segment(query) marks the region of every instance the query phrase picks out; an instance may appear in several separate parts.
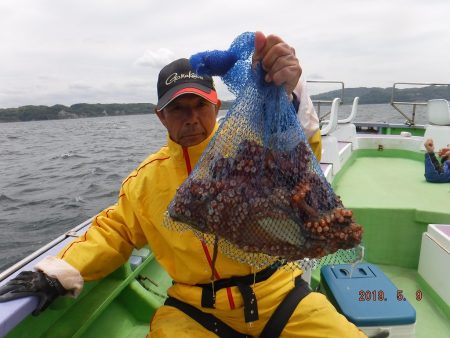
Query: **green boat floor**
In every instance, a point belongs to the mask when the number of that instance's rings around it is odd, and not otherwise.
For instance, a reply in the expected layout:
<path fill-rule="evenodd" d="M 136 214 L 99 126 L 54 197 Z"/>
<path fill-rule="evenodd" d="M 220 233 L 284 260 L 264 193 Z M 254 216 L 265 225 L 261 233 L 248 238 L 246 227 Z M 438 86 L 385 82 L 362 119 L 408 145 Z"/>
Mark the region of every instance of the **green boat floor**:
<path fill-rule="evenodd" d="M 108 308 L 96 321 L 82 336 L 84 338 L 109 337 L 113 338 L 144 337 L 148 336 L 150 325 L 150 310 L 146 309 L 148 319 L 146 322 L 137 320 L 130 312 L 129 309 L 118 301 L 116 301 L 108 307 Z"/>
<path fill-rule="evenodd" d="M 378 265 L 389 278 L 394 283 L 398 289 L 403 291 L 403 294 L 415 309 L 416 311 L 416 331 L 415 338 L 448 338 L 450 330 L 450 320 L 446 318 L 445 314 L 436 307 L 429 295 L 418 282 L 418 275 L 417 271 L 411 269 L 401 268 L 394 266 Z"/>
<path fill-rule="evenodd" d="M 345 204 L 354 208 L 375 208 L 414 209 L 430 213 L 447 214 L 446 220 L 450 220 L 450 183 L 428 183 L 424 177 L 424 161 L 417 158 L 401 158 L 361 156 L 352 161 L 351 165 L 344 170 L 342 175 L 337 177 L 333 185 Z M 406 156 L 410 152 L 403 152 Z"/>
<path fill-rule="evenodd" d="M 407 298 L 417 311 L 416 338 L 449 337 L 450 321 L 444 311 L 448 311 L 448 307 L 443 310 L 437 306 L 436 295 L 424 290 L 419 281 L 421 279 L 417 271 L 420 253 L 422 234 L 427 231 L 428 224 L 436 223 L 450 224 L 450 183 L 435 184 L 427 182 L 424 177 L 424 155 L 410 151 L 392 150 L 357 150 L 334 179 L 332 184 L 335 191 L 342 199 L 344 206 L 353 210 L 356 221 L 364 226 L 363 244 L 365 248 L 365 260 L 378 265 Z M 418 291 L 424 295 L 420 301 L 415 298 Z M 443 273 L 448 273 L 448 267 L 442 267 Z M 317 275 L 315 271 L 315 277 L 317 283 Z"/>

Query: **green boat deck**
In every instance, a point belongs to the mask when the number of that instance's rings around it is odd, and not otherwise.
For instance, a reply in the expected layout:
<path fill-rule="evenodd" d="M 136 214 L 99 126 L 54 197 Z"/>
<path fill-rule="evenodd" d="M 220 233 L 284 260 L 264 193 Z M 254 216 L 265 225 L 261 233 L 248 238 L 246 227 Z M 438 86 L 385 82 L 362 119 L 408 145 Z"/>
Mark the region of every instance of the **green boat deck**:
<path fill-rule="evenodd" d="M 447 338 L 450 331 L 450 318 L 446 316 L 442 309 L 436 306 L 437 301 L 433 293 L 424 283 L 417 271 L 413 269 L 402 268 L 397 266 L 382 265 L 377 264 L 383 271 L 404 295 L 416 310 L 416 338 L 426 337 Z"/>
<path fill-rule="evenodd" d="M 424 155 L 419 153 L 396 150 L 359 150 L 354 152 L 351 158 L 333 181 L 333 187 L 347 205 L 352 208 L 365 208 L 415 210 L 418 220 L 433 220 L 437 223 L 450 222 L 450 184 L 443 183 L 439 184 L 427 183 L 424 177 Z"/>
<path fill-rule="evenodd" d="M 450 307 L 444 303 L 417 273 L 422 233 L 426 232 L 428 224 L 450 224 L 450 183 L 434 184 L 426 182 L 424 175 L 424 154 L 397 150 L 360 150 L 355 152 L 333 181 L 333 186 L 337 194 L 341 196 L 344 205 L 354 211 L 357 222 L 363 225 L 365 233 L 363 238 L 365 249 L 365 260 L 378 265 L 399 289 L 401 289 L 411 304 L 415 307 L 417 316 L 416 331 L 415 338 L 430 337 L 448 337 L 450 330 Z M 415 298 L 418 291 L 423 295 L 420 301 Z M 443 273 L 448 273 L 448 267 L 443 267 Z"/>

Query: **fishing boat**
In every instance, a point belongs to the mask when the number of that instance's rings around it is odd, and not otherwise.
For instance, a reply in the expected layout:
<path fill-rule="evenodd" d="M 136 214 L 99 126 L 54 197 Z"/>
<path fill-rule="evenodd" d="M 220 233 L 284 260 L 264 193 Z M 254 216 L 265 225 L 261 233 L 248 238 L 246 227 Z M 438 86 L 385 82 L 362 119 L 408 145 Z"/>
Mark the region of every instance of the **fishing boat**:
<path fill-rule="evenodd" d="M 352 209 L 358 222 L 364 226 L 364 262 L 370 273 L 384 275 L 395 290 L 395 295 L 389 295 L 384 285 L 369 283 L 369 279 L 359 278 L 360 285 L 347 295 L 361 306 L 371 309 L 393 297 L 395 302 L 407 302 L 414 310 L 414 323 L 399 325 L 360 326 L 369 336 L 386 337 L 449 337 L 450 330 L 450 184 L 428 184 L 424 178 L 424 139 L 433 138 L 437 148 L 450 144 L 450 114 L 448 102 L 444 100 L 410 103 L 395 101 L 395 89 L 399 84 L 394 84 L 391 105 L 407 118 L 408 124 L 354 123 L 358 107 L 358 98 L 354 102 L 349 118 L 338 120 L 338 113 L 342 98 L 336 98 L 329 102 L 316 102 L 319 111 L 327 104 L 332 107 L 322 125 L 323 147 L 321 166 L 325 176 L 348 208 Z M 173 282 L 159 265 L 150 249 L 145 248 L 134 251 L 128 262 L 104 279 L 86 284 L 78 299 L 59 298 L 38 317 L 30 316 L 38 301 L 31 297 L 0 304 L 0 337 L 145 337 L 149 330 L 151 315 L 165 302 L 167 289 Z M 45 256 L 54 255 L 68 243 L 85 232 L 92 221 L 87 220 L 0 274 L 0 286 L 23 270 L 29 270 Z M 304 272 L 312 288 L 332 298 L 333 286 L 324 284 L 324 266 L 319 266 L 314 270 Z M 413 122 L 416 105 L 427 105 L 429 125 L 417 125 Z M 407 116 L 400 106 L 413 107 L 413 116 Z"/>

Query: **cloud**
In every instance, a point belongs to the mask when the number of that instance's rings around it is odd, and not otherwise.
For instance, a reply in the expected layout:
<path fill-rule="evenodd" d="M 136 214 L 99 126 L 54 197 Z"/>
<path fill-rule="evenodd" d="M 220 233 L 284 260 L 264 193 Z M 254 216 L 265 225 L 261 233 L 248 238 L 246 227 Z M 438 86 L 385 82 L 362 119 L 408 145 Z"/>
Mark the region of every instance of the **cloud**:
<path fill-rule="evenodd" d="M 319 73 L 310 73 L 308 76 L 309 79 L 322 80 L 326 78 L 321 74 Z"/>
<path fill-rule="evenodd" d="M 74 103 L 80 100 L 92 102 L 139 101 L 156 102 L 156 80 L 161 67 L 178 58 L 209 49 L 226 49 L 237 35 L 245 31 L 260 30 L 267 34 L 276 34 L 294 47 L 307 79 L 343 80 L 346 87 L 369 86 L 389 86 L 398 81 L 423 82 L 448 82 L 447 68 L 450 57 L 450 37 L 448 26 L 449 0 L 380 0 L 375 2 L 351 0 L 335 1 L 331 0 L 309 1 L 282 0 L 279 5 L 255 0 L 227 0 L 226 4 L 205 0 L 191 2 L 176 0 L 159 2 L 144 0 L 125 2 L 118 0 L 67 0 L 63 1 L 43 0 L 1 0 L 0 12 L 6 13 L 0 23 L 0 44 L 2 48 L 0 55 L 0 106 L 7 107 L 30 104 Z M 219 79 L 216 83 L 221 98 L 227 99 L 231 96 Z"/>
<path fill-rule="evenodd" d="M 175 59 L 175 54 L 171 50 L 164 48 L 160 48 L 155 51 L 148 50 L 140 57 L 136 60 L 135 64 L 139 66 L 157 68 L 161 68 Z"/>
<path fill-rule="evenodd" d="M 91 89 L 92 87 L 92 86 L 82 83 L 73 83 L 68 86 L 69 88 L 69 90 L 75 90 L 77 91 L 82 90 L 82 91 Z"/>

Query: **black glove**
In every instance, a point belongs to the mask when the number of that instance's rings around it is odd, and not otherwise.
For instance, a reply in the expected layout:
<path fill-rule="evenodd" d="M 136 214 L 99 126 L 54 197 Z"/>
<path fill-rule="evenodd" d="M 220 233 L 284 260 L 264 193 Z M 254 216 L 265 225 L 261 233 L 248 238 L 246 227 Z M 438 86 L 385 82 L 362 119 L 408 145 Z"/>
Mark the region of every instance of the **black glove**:
<path fill-rule="evenodd" d="M 23 271 L 0 288 L 0 302 L 3 302 L 29 296 L 34 296 L 38 297 L 39 303 L 36 309 L 31 313 L 35 316 L 39 314 L 44 310 L 59 296 L 66 294 L 67 292 L 57 279 L 48 276 L 42 272 Z"/>

